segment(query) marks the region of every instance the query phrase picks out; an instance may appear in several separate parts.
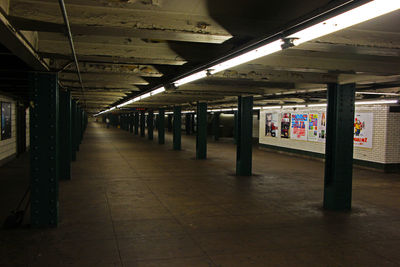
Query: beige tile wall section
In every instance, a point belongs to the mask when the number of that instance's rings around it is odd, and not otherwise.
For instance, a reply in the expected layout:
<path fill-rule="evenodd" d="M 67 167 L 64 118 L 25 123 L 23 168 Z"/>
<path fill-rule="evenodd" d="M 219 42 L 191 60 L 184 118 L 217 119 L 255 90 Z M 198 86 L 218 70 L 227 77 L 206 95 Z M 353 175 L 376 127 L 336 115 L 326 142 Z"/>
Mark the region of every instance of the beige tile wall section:
<path fill-rule="evenodd" d="M 386 128 L 387 129 L 386 134 L 386 163 L 400 163 L 400 113 L 390 113 L 389 111 L 388 116 Z"/>
<path fill-rule="evenodd" d="M 399 156 L 400 150 L 399 145 L 400 139 L 399 134 L 400 130 L 399 121 L 399 116 L 391 115 L 390 116 L 396 117 L 391 123 L 390 127 L 387 127 L 389 112 L 389 107 L 386 105 L 365 105 L 361 106 L 356 106 L 356 112 L 372 112 L 374 117 L 373 144 L 371 149 L 356 147 L 354 149 L 354 158 L 357 159 L 380 163 L 400 163 Z M 302 141 L 290 139 L 267 137 L 264 136 L 265 128 L 265 114 L 272 112 L 289 112 L 287 113 L 300 112 L 308 113 L 315 112 L 321 112 L 325 110 L 325 108 L 321 108 L 299 108 L 295 111 L 294 109 L 270 110 L 265 110 L 261 111 L 260 120 L 260 127 L 259 132 L 260 136 L 259 140 L 260 144 L 265 144 L 319 153 L 325 153 L 325 143 L 319 142 Z M 397 125 L 395 122 L 397 117 Z"/>
<path fill-rule="evenodd" d="M 16 148 L 17 150 L 16 143 L 16 102 L 14 101 L 10 98 L 3 96 L 0 95 L 0 102 L 2 101 L 7 102 L 11 102 L 12 104 L 11 112 L 12 120 L 12 136 L 10 139 L 4 140 L 0 140 L 0 161 L 11 156 L 16 154 Z"/>

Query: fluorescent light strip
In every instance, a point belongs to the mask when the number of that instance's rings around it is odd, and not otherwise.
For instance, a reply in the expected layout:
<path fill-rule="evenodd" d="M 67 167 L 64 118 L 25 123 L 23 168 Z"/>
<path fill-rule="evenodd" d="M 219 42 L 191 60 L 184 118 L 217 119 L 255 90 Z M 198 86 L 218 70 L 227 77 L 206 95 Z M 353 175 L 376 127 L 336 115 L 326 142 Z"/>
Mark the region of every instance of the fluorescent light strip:
<path fill-rule="evenodd" d="M 297 38 L 294 42 L 295 46 L 303 43 L 332 33 L 355 25 L 369 20 L 386 14 L 396 10 L 400 8 L 400 0 L 375 0 L 365 4 L 333 17 L 312 26 L 290 35 L 286 38 Z"/>
<path fill-rule="evenodd" d="M 356 92 L 356 94 L 374 95 L 380 95 L 395 96 L 400 96 L 400 94 L 396 93 L 392 93 L 376 92 Z"/>
<path fill-rule="evenodd" d="M 214 74 L 227 69 L 237 66 L 242 64 L 265 56 L 282 50 L 282 40 L 277 40 L 253 50 L 223 62 L 215 65 L 209 68 L 209 70 L 210 74 Z"/>
<path fill-rule="evenodd" d="M 290 105 L 288 106 L 282 106 L 282 109 L 289 108 L 303 108 L 307 106 L 305 105 Z"/>
<path fill-rule="evenodd" d="M 356 101 L 355 104 L 358 105 L 364 105 L 381 104 L 397 104 L 398 102 L 398 100 L 378 100 L 376 101 Z"/>
<path fill-rule="evenodd" d="M 205 70 L 203 71 L 202 71 L 195 73 L 183 78 L 178 80 L 172 83 L 176 86 L 177 87 L 178 87 L 185 84 L 189 83 L 193 81 L 201 79 L 207 76 L 207 71 Z"/>
<path fill-rule="evenodd" d="M 357 101 L 356 100 L 355 105 L 371 105 L 376 104 L 380 105 L 385 104 L 397 104 L 398 102 L 398 100 L 390 99 L 392 100 L 384 100 L 366 101 Z M 327 105 L 326 103 L 323 103 L 319 104 L 308 104 L 307 107 L 326 107 Z"/>
<path fill-rule="evenodd" d="M 161 87 L 152 91 L 151 92 L 151 96 L 153 96 L 163 92 L 166 91 L 165 87 Z"/>
<path fill-rule="evenodd" d="M 279 109 L 283 107 L 281 106 L 266 106 L 261 108 L 264 110 L 271 109 Z"/>
<path fill-rule="evenodd" d="M 166 91 L 164 87 L 160 87 L 160 88 L 155 89 L 150 92 L 144 94 L 129 100 L 121 104 L 117 105 L 117 108 L 120 108 L 129 104 L 140 101 L 141 100 L 148 98 L 148 97 L 156 95 L 165 91 Z"/>
<path fill-rule="evenodd" d="M 306 106 L 311 107 L 325 107 L 328 105 L 326 103 L 322 103 L 320 104 L 309 104 Z"/>

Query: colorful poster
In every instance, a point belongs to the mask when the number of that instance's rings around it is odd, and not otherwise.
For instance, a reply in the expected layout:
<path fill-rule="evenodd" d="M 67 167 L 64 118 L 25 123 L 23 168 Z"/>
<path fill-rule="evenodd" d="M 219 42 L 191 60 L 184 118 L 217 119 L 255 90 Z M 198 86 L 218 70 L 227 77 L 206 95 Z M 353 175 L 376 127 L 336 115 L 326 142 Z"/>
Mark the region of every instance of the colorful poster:
<path fill-rule="evenodd" d="M 318 134 L 318 141 L 321 142 L 325 142 L 326 136 L 326 112 L 323 112 L 319 114 L 320 117 L 318 125 L 319 125 Z"/>
<path fill-rule="evenodd" d="M 301 140 L 307 140 L 307 126 L 308 114 L 306 113 L 304 114 L 292 114 L 291 117 L 291 132 L 290 136 L 292 139 Z"/>
<path fill-rule="evenodd" d="M 277 137 L 279 132 L 278 121 L 278 114 L 276 113 L 266 113 L 266 119 L 265 132 L 265 136 Z"/>
<path fill-rule="evenodd" d="M 281 124 L 281 138 L 289 138 L 290 136 L 290 126 L 291 114 L 289 113 L 282 113 Z"/>
<path fill-rule="evenodd" d="M 310 113 L 308 116 L 308 140 L 311 141 L 318 141 L 319 127 L 319 114 L 317 113 Z"/>
<path fill-rule="evenodd" d="M 358 147 L 371 148 L 372 148 L 373 123 L 373 114 L 371 113 L 357 113 L 355 114 L 354 125 L 354 146 Z"/>
<path fill-rule="evenodd" d="M 11 138 L 11 103 L 7 102 L 1 102 L 1 140 L 5 140 Z"/>

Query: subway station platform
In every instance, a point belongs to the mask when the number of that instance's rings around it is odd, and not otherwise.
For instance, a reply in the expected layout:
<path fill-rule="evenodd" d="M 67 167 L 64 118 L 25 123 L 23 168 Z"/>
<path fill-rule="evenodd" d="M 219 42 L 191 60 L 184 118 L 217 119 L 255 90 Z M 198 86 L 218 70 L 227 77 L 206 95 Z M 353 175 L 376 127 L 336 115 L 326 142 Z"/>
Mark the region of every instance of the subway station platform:
<path fill-rule="evenodd" d="M 369 171 L 355 168 L 353 179 L 353 208 L 351 212 L 333 212 L 322 210 L 324 164 L 321 162 L 253 149 L 253 177 L 235 177 L 236 150 L 233 143 L 223 140 L 218 142 L 208 141 L 208 160 L 195 160 L 195 136 L 182 136 L 182 151 L 172 151 L 172 136 L 167 133 L 165 145 L 143 138 L 120 129 L 106 128 L 101 123 L 91 123 L 88 127 L 76 162 L 72 162 L 72 180 L 60 182 L 59 210 L 60 214 L 59 227 L 51 229 L 32 229 L 0 230 L 0 266 L 257 266 L 400 266 L 400 210 L 399 201 L 400 175 Z M 10 210 L 14 208 L 25 184 L 29 184 L 28 156 L 26 155 L 0 168 L 0 183 L 1 219 L 5 218 Z"/>

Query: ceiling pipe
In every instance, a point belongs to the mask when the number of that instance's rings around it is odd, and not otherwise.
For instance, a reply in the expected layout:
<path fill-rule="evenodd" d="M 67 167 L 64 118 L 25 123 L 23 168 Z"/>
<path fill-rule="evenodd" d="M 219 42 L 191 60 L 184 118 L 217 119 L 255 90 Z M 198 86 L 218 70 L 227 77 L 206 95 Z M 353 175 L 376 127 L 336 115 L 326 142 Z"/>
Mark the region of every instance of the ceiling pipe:
<path fill-rule="evenodd" d="M 73 39 L 69 22 L 64 0 L 59 0 L 59 3 L 62 14 L 67 31 L 67 35 L 69 42 L 71 50 L 75 64 L 79 81 L 81 86 L 81 92 L 84 103 L 85 108 L 86 106 L 86 101 L 84 93 L 84 88 L 80 71 L 78 60 L 77 58 L 75 49 Z"/>

